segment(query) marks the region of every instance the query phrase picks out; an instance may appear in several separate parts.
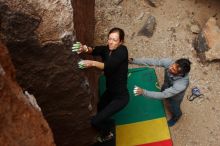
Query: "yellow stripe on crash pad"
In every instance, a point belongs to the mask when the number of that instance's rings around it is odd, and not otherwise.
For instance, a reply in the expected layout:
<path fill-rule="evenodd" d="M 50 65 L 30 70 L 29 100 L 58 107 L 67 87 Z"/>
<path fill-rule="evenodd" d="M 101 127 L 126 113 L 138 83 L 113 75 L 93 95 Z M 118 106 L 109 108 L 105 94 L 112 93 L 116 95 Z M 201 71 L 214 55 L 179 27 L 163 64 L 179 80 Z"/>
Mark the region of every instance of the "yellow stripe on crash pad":
<path fill-rule="evenodd" d="M 147 121 L 133 123 L 129 124 L 121 125 L 116 126 L 116 146 L 132 146 L 149 143 L 165 140 L 170 138 L 169 130 L 167 125 L 167 121 L 165 117 L 161 118 L 159 118 L 151 120 L 147 120 Z"/>

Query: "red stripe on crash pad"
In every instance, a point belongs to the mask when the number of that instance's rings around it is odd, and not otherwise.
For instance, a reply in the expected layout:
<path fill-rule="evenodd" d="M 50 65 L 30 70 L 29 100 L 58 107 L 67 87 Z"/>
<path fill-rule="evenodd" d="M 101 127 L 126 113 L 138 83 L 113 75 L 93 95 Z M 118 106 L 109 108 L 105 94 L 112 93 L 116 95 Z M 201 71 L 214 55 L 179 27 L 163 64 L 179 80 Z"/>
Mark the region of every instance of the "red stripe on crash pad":
<path fill-rule="evenodd" d="M 138 145 L 136 146 L 172 146 L 172 140 L 170 139 L 166 140 L 165 140 L 157 142 L 150 143 Z"/>

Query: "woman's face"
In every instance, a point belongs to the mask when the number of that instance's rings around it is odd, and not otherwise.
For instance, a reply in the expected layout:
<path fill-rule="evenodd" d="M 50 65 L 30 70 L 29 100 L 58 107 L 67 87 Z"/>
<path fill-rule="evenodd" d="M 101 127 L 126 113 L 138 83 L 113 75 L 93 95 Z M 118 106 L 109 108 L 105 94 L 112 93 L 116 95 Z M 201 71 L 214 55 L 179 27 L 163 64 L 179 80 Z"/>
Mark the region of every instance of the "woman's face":
<path fill-rule="evenodd" d="M 108 44 L 109 48 L 111 51 L 116 49 L 118 46 L 122 44 L 122 40 L 121 42 L 119 36 L 118 32 L 112 32 L 114 33 L 110 33 L 108 39 Z"/>

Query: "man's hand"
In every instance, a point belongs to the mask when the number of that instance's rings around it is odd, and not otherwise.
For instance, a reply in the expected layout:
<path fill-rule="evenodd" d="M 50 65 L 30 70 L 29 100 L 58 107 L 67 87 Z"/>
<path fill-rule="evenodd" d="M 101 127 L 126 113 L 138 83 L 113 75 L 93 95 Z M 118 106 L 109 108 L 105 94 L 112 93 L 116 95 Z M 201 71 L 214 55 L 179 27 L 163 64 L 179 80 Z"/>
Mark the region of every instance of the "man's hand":
<path fill-rule="evenodd" d="M 132 64 L 132 63 L 134 59 L 133 58 L 129 58 L 128 61 L 128 63 Z"/>
<path fill-rule="evenodd" d="M 138 96 L 143 94 L 143 89 L 137 86 L 135 86 L 133 91 L 135 96 Z"/>

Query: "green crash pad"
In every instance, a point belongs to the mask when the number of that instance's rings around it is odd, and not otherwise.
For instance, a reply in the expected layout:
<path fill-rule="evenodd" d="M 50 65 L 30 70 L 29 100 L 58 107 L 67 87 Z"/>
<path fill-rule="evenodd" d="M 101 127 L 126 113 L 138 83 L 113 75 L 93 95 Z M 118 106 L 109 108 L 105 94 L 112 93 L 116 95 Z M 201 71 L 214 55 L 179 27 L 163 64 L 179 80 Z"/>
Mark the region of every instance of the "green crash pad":
<path fill-rule="evenodd" d="M 159 91 L 158 86 L 157 79 L 154 68 L 143 67 L 145 68 L 135 68 L 129 69 L 128 76 L 128 87 L 130 98 L 128 105 L 123 109 L 119 112 L 117 114 L 113 115 L 114 120 L 115 118 L 116 125 L 120 125 L 149 120 L 158 118 L 163 117 L 165 117 L 164 107 L 162 101 L 160 100 L 148 98 L 141 96 L 135 96 L 133 93 L 134 86 L 136 85 L 142 88 L 152 91 Z M 104 75 L 102 75 L 99 80 L 99 93 L 101 96 L 105 90 L 105 79 Z"/>

